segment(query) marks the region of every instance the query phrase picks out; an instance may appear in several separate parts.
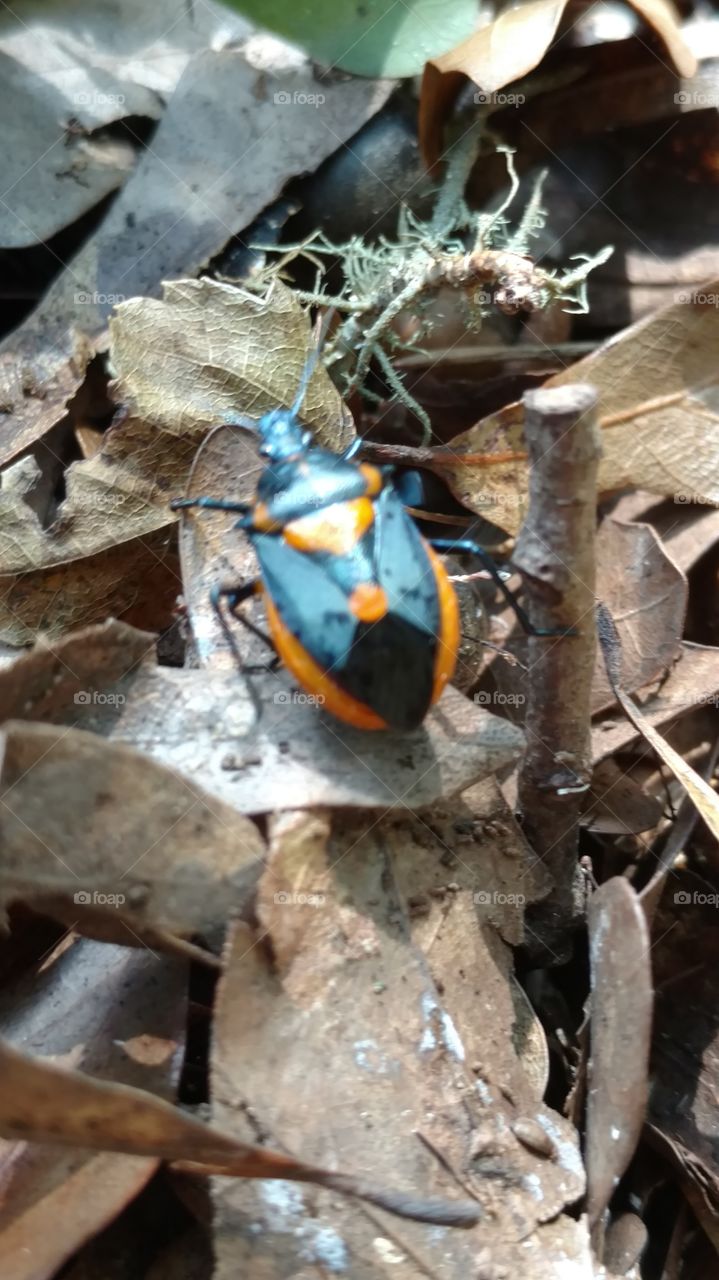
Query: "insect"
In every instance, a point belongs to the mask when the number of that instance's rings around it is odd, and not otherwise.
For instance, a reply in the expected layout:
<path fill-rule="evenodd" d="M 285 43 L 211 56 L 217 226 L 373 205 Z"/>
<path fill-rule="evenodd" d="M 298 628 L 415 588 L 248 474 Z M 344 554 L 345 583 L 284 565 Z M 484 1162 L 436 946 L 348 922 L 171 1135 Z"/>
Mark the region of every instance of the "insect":
<path fill-rule="evenodd" d="M 411 730 L 417 728 L 453 676 L 460 639 L 458 600 L 437 551 L 471 552 L 484 564 L 528 633 L 538 634 L 482 546 L 469 539 L 423 539 L 392 483 L 392 469 L 354 461 L 363 441 L 359 437 L 340 455 L 318 446 L 298 416 L 321 349 L 318 344 L 307 361 L 293 407 L 275 409 L 256 421 L 237 420 L 260 436 L 259 454 L 266 462 L 252 503 L 201 496 L 172 500 L 172 510 L 200 509 L 233 512 L 240 516 L 233 527 L 247 534 L 256 554 L 261 577 L 246 583 L 212 589 L 211 602 L 232 649 L 237 650 L 222 607 L 225 600 L 231 615 L 256 630 L 239 609 L 257 591 L 264 593 L 272 646 L 299 684 L 338 719 L 365 730 Z"/>

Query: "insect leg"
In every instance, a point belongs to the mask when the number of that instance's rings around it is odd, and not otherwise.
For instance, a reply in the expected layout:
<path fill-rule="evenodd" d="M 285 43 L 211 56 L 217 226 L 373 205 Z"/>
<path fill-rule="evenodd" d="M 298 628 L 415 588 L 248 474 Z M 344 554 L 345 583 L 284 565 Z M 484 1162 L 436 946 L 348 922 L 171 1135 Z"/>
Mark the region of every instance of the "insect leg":
<path fill-rule="evenodd" d="M 237 648 L 234 637 L 228 625 L 221 603 L 223 599 L 227 601 L 227 608 L 232 616 L 273 651 L 274 657 L 269 669 L 274 669 L 279 660 L 275 652 L 273 643 L 269 636 L 242 612 L 238 611 L 241 604 L 261 590 L 260 579 L 254 579 L 246 583 L 235 586 L 214 586 L 210 592 L 211 604 L 242 675 L 246 673 L 246 667 Z"/>
<path fill-rule="evenodd" d="M 507 585 L 493 559 L 481 545 L 470 539 L 433 539 L 428 540 L 435 550 L 471 554 L 479 559 L 514 612 L 521 626 L 528 635 L 543 636 L 569 636 L 577 634 L 572 628 L 535 628 L 513 592 Z"/>
<path fill-rule="evenodd" d="M 172 499 L 169 505 L 172 510 L 195 508 L 232 512 L 246 515 L 252 508 L 252 504 L 245 502 L 233 502 L 229 500 L 217 499 L 209 497 Z"/>

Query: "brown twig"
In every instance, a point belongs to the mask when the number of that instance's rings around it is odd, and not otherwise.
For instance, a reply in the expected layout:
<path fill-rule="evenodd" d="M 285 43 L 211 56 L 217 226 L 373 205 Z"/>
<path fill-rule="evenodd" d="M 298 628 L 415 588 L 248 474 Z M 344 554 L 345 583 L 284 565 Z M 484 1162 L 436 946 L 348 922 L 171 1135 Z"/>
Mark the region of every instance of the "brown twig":
<path fill-rule="evenodd" d="M 580 809 L 591 778 L 590 699 L 596 647 L 594 612 L 596 493 L 601 444 L 597 423 L 597 393 L 585 383 L 527 392 L 524 398 L 527 444 L 530 461 L 529 514 L 512 560 L 524 578 L 530 620 L 537 629 L 567 628 L 576 634 L 555 639 L 534 636 L 530 640 L 526 723 L 527 749 L 520 771 L 518 793 L 522 827 L 552 875 L 555 887 L 536 913 L 533 928 L 541 921 L 545 944 L 559 937 L 582 911 L 577 883 L 577 853 Z"/>

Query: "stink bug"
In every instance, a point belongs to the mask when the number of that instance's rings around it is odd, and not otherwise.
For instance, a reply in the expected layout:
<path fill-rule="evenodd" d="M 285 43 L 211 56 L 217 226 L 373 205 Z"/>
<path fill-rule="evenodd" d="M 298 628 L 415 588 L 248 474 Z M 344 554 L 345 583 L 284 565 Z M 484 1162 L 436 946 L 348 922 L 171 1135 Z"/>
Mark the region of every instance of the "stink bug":
<path fill-rule="evenodd" d="M 260 456 L 266 461 L 253 503 L 203 497 L 172 500 L 172 510 L 199 508 L 240 514 L 234 527 L 248 534 L 259 563 L 261 578 L 232 588 L 214 588 L 211 601 L 232 649 L 236 647 L 221 604 L 224 597 L 232 616 L 250 625 L 237 609 L 256 591 L 264 592 L 272 646 L 303 689 L 321 699 L 325 709 L 341 720 L 363 729 L 411 730 L 418 727 L 453 675 L 460 640 L 458 598 L 436 551 L 472 552 L 486 567 L 527 632 L 537 634 L 485 550 L 471 540 L 423 539 L 393 486 L 392 469 L 354 461 L 361 438 L 339 455 L 317 445 L 299 418 L 304 395 L 320 354 L 318 345 L 307 362 L 293 407 L 277 408 L 255 421 L 236 420 L 258 433 Z"/>

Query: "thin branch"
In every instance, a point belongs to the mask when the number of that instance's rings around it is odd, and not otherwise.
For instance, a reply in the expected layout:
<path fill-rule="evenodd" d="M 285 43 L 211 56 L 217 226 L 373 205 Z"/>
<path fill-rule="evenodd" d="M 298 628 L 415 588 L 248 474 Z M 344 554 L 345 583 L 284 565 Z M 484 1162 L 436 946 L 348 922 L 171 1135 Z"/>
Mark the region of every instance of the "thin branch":
<path fill-rule="evenodd" d="M 524 396 L 527 444 L 530 462 L 529 515 L 512 560 L 524 577 L 530 619 L 537 629 L 567 628 L 576 634 L 556 638 L 532 637 L 529 642 L 529 670 L 527 680 L 527 751 L 520 771 L 518 795 L 523 830 L 552 875 L 555 887 L 535 916 L 534 929 L 541 920 L 547 944 L 551 935 L 558 939 L 581 911 L 577 882 L 577 858 L 580 809 L 591 779 L 590 701 L 596 649 L 595 616 L 595 542 L 597 474 L 601 448 L 596 419 L 597 395 L 593 387 L 580 384 L 528 392 Z"/>

